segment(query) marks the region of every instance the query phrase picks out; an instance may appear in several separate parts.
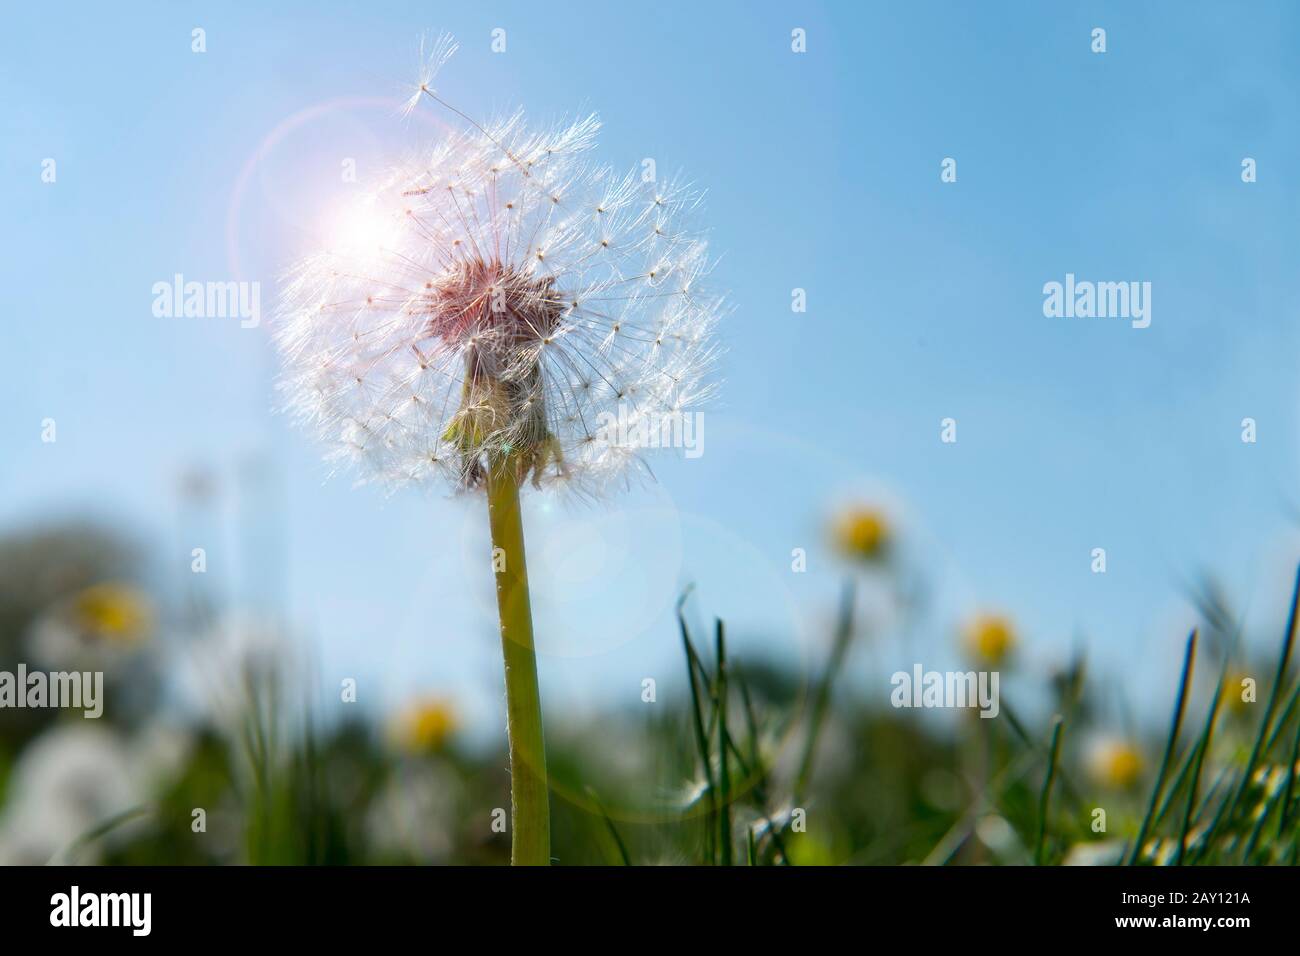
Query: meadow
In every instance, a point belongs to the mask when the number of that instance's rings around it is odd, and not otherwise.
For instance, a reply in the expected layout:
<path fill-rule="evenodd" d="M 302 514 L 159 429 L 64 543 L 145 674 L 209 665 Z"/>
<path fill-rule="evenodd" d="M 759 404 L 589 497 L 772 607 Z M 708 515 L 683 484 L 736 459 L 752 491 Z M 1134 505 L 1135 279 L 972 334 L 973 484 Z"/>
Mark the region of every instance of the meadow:
<path fill-rule="evenodd" d="M 563 865 L 1081 864 L 1178 865 L 1295 864 L 1300 833 L 1295 808 L 1300 688 L 1292 662 L 1296 595 L 1273 661 L 1240 659 L 1241 633 L 1223 602 L 1206 596 L 1201 627 L 1188 638 L 1174 710 L 1166 727 L 1146 727 L 1129 737 L 1096 736 L 1106 712 L 1082 652 L 1046 682 L 1044 717 L 1021 711 L 1005 691 L 994 719 L 980 718 L 979 702 L 920 721 L 914 709 L 890 707 L 888 692 L 844 678 L 845 661 L 874 639 L 854 613 L 858 580 L 850 568 L 823 659 L 803 682 L 769 660 L 739 658 L 724 621 L 708 619 L 704 594 L 683 593 L 679 613 L 680 673 L 660 687 L 660 706 L 608 713 L 598 724 L 569 720 L 561 707 L 546 725 L 554 862 Z M 6 710 L 0 728 L 0 860 L 6 863 L 84 862 L 116 864 L 504 864 L 510 860 L 508 763 L 504 749 L 464 741 L 454 698 L 417 698 L 381 718 L 344 716 L 292 678 L 305 664 L 274 629 L 129 582 L 144 556 L 102 528 L 71 526 L 12 535 L 1 544 L 4 670 L 17 655 L 44 657 L 52 667 L 103 669 L 114 705 L 98 721 L 57 709 Z M 1005 620 L 983 620 L 959 637 L 975 667 L 1011 669 L 1022 640 Z M 861 514 L 834 533 L 843 552 L 873 574 L 889 561 L 880 534 L 864 534 Z M 207 690 L 179 706 L 174 691 L 185 661 L 196 662 Z"/>

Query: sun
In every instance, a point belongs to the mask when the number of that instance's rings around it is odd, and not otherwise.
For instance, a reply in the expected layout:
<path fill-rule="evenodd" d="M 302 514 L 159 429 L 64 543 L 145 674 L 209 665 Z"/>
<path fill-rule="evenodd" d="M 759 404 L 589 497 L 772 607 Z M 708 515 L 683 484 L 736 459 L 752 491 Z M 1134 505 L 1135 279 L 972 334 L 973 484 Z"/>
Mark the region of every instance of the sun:
<path fill-rule="evenodd" d="M 387 250 L 391 250 L 398 239 L 401 226 L 400 212 L 389 208 L 372 195 L 359 199 L 350 199 L 339 204 L 327 214 L 324 230 L 329 249 L 334 253 L 354 258 L 362 262 L 377 258 Z"/>

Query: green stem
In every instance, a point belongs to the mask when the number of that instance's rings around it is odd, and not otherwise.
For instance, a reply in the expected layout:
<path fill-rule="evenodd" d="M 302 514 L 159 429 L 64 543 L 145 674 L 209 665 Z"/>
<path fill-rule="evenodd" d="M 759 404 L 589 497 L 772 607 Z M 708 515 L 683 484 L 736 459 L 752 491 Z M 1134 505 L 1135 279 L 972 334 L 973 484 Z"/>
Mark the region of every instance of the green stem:
<path fill-rule="evenodd" d="M 855 597 L 855 586 L 852 578 L 846 578 L 843 588 L 833 645 L 827 667 L 816 688 L 811 708 L 808 732 L 800 765 L 793 789 L 795 804 L 801 802 L 810 783 L 820 734 L 828 712 L 833 681 L 840 671 L 852 639 Z"/>
<path fill-rule="evenodd" d="M 1038 827 L 1034 858 L 1034 865 L 1039 866 L 1043 865 L 1045 854 L 1047 818 L 1051 791 L 1057 768 L 1063 724 L 1061 714 L 1053 717 L 1051 743 L 1047 770 L 1040 796 Z"/>
<path fill-rule="evenodd" d="M 500 627 L 504 657 L 511 780 L 512 828 L 512 865 L 548 865 L 550 861 L 549 800 L 538 683 L 516 463 L 513 459 L 494 463 L 488 468 L 487 492 Z"/>

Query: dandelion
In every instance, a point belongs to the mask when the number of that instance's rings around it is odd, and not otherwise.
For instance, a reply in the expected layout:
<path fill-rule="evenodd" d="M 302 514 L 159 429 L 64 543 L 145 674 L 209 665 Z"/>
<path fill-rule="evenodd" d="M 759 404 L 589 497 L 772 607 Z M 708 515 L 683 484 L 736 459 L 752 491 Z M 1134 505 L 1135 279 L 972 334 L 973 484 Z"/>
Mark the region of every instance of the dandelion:
<path fill-rule="evenodd" d="M 705 241 L 684 224 L 700 197 L 683 184 L 620 176 L 590 161 L 600 123 L 593 116 L 554 129 L 532 130 L 519 112 L 501 121 L 450 133 L 431 150 L 396 167 L 344 217 L 337 245 L 294 266 L 281 305 L 278 341 L 287 365 L 283 383 L 293 410 L 330 446 L 334 460 L 356 464 L 359 479 L 395 486 L 448 482 L 462 489 L 486 487 L 495 478 L 598 490 L 641 466 L 638 425 L 680 413 L 709 396 L 705 375 L 716 355 L 711 334 L 722 304 L 700 286 L 709 266 Z M 443 103 L 431 86 L 433 72 L 455 47 L 441 40 L 416 93 Z M 604 427 L 621 408 L 634 428 Z"/>
<path fill-rule="evenodd" d="M 1131 743 L 1121 738 L 1107 737 L 1095 740 L 1089 747 L 1086 760 L 1088 772 L 1094 781 L 1103 786 L 1118 790 L 1130 789 L 1137 783 L 1143 768 L 1141 752 Z"/>
<path fill-rule="evenodd" d="M 29 648 L 34 657 L 53 666 L 79 667 L 88 666 L 101 670 L 115 670 L 131 657 L 150 636 L 153 626 L 153 609 L 146 596 L 128 584 L 107 582 L 87 587 L 52 605 L 37 620 L 28 639 Z"/>
<path fill-rule="evenodd" d="M 1254 682 L 1250 675 L 1242 673 L 1234 673 L 1224 681 L 1221 693 L 1220 703 L 1233 717 L 1240 717 L 1248 713 L 1255 698 Z"/>
<path fill-rule="evenodd" d="M 831 530 L 834 544 L 841 553 L 848 558 L 872 562 L 880 560 L 886 553 L 892 540 L 892 531 L 885 515 L 877 509 L 865 506 L 855 505 L 846 508 L 835 517 Z"/>
<path fill-rule="evenodd" d="M 130 743 L 117 732 L 99 724 L 77 722 L 57 726 L 39 737 L 21 753 L 8 782 L 9 796 L 0 819 L 0 864 L 45 864 L 73 844 L 79 835 L 144 801 L 147 795 L 141 780 L 136 775 Z M 96 841 L 82 848 L 85 862 L 95 862 L 100 846 Z M 114 831 L 108 838 L 121 838 L 121 831 Z"/>
<path fill-rule="evenodd" d="M 72 619 L 87 634 L 110 642 L 131 644 L 141 639 L 149 625 L 150 611 L 144 598 L 135 590 L 124 585 L 101 584 L 86 589 L 74 596 L 71 603 Z"/>
<path fill-rule="evenodd" d="M 965 624 L 963 637 L 968 653 L 977 660 L 992 666 L 1000 664 L 1009 658 L 1018 643 L 1016 633 L 1010 619 L 1004 615 L 984 613 L 977 615 Z"/>
<path fill-rule="evenodd" d="M 712 333 L 724 304 L 703 287 L 710 266 L 705 240 L 687 225 L 701 197 L 684 183 L 617 174 L 591 161 L 599 125 L 594 116 L 554 128 L 533 129 L 519 112 L 483 126 L 448 104 L 432 84 L 456 45 L 446 36 L 433 45 L 406 109 L 428 100 L 465 121 L 431 149 L 394 167 L 351 212 L 339 243 L 292 268 L 280 308 L 277 337 L 290 407 L 329 447 L 332 461 L 354 466 L 360 480 L 396 487 L 440 485 L 487 494 L 506 673 L 515 863 L 549 862 L 547 790 L 519 492 L 527 481 L 594 495 L 645 472 L 639 432 L 706 400 L 715 352 Z M 634 427 L 610 429 L 611 420 Z"/>
<path fill-rule="evenodd" d="M 400 713 L 395 721 L 394 734 L 397 743 L 404 751 L 415 754 L 440 751 L 460 725 L 455 709 L 448 700 L 432 697 L 417 700 Z"/>

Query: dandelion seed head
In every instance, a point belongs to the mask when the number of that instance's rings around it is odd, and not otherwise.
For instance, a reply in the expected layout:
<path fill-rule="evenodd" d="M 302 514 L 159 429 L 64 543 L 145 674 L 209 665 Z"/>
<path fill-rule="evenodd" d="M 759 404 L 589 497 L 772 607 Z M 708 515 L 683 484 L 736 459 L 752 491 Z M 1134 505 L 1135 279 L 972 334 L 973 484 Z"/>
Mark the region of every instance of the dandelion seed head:
<path fill-rule="evenodd" d="M 459 489 L 479 486 L 492 462 L 509 460 L 536 485 L 559 484 L 594 494 L 641 471 L 643 447 L 607 425 L 622 412 L 625 421 L 678 413 L 708 400 L 717 350 L 712 332 L 726 305 L 706 288 L 710 266 L 705 239 L 689 222 L 701 198 L 689 185 L 618 174 L 592 161 L 599 125 L 594 116 L 540 130 L 517 113 L 495 122 L 450 132 L 429 150 L 395 165 L 339 223 L 339 240 L 291 268 L 278 310 L 276 339 L 286 368 L 281 383 L 292 411 L 329 446 L 328 459 L 355 467 L 361 479 L 395 487 L 448 482 Z M 442 36 L 425 57 L 415 100 L 436 98 L 429 85 L 456 45 Z"/>

